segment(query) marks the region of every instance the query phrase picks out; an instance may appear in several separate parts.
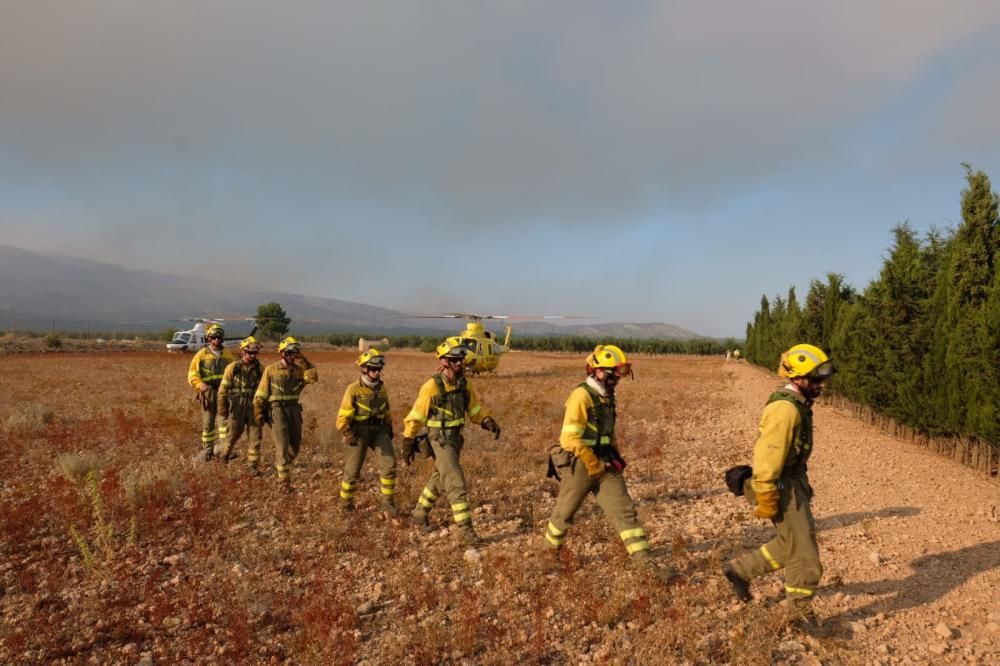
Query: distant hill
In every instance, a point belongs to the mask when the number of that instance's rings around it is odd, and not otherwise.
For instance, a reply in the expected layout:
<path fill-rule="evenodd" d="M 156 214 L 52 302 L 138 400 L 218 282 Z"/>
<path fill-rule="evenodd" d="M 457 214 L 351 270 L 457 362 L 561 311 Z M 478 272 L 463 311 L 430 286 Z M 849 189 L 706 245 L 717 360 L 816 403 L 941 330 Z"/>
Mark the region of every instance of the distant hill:
<path fill-rule="evenodd" d="M 181 316 L 210 316 L 225 317 L 252 316 L 262 302 L 278 301 L 293 320 L 293 329 L 299 333 L 353 331 L 371 334 L 433 333 L 459 330 L 462 322 L 439 319 L 413 319 L 398 311 L 359 303 L 273 291 L 222 286 L 201 278 L 125 268 L 85 259 L 45 255 L 0 244 L 0 331 L 55 328 L 59 330 L 157 330 L 179 326 Z M 581 326 L 555 325 L 545 322 L 516 322 L 514 335 L 567 335 L 686 339 L 704 337 L 676 326 L 660 323 L 613 323 Z"/>

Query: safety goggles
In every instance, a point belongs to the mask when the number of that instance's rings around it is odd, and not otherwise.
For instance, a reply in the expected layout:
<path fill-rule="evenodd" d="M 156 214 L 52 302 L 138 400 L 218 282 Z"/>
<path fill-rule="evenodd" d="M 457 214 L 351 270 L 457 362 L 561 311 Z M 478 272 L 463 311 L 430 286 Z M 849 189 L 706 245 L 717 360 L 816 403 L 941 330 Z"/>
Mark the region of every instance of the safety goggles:
<path fill-rule="evenodd" d="M 210 336 L 207 336 L 207 339 L 212 340 L 221 340 L 225 337 L 224 336 L 220 334 L 214 334 Z"/>
<path fill-rule="evenodd" d="M 616 368 L 604 368 L 604 370 L 615 373 L 613 374 L 620 378 L 627 376 L 631 376 L 632 374 L 631 364 L 626 363 L 615 367 Z"/>
<path fill-rule="evenodd" d="M 243 350 L 242 353 L 247 355 L 254 356 L 258 355 L 258 351 L 254 350 Z"/>
<path fill-rule="evenodd" d="M 382 372 L 384 368 L 381 366 L 366 365 L 368 366 L 364 366 L 365 371 L 368 372 L 375 373 Z"/>
<path fill-rule="evenodd" d="M 443 360 L 448 363 L 462 365 L 465 361 L 465 357 L 445 357 Z"/>

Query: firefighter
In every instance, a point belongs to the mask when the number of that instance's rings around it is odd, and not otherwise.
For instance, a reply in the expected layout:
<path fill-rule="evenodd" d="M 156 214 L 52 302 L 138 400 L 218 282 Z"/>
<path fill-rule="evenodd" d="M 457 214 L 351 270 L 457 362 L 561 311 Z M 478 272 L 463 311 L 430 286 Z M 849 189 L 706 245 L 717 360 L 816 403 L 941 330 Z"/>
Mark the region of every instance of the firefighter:
<path fill-rule="evenodd" d="M 745 495 L 755 504 L 754 516 L 773 521 L 778 535 L 761 547 L 723 565 L 723 572 L 741 602 L 751 601 L 750 579 L 784 568 L 786 604 L 793 617 L 816 621 L 810 605 L 823 572 L 810 505 L 813 492 L 807 477 L 807 462 L 813 446 L 812 405 L 835 370 L 832 360 L 821 349 L 809 344 L 797 344 L 782 354 L 778 375 L 789 380 L 785 386 L 771 394 L 761 415 L 758 438 L 754 446 L 752 475 L 744 484 Z"/>
<path fill-rule="evenodd" d="M 545 546 L 556 556 L 563 545 L 574 517 L 587 495 L 592 494 L 620 537 L 632 562 L 666 580 L 673 574 L 654 566 L 646 533 L 638 520 L 635 505 L 629 494 L 623 474 L 625 463 L 617 449 L 615 432 L 616 412 L 615 390 L 620 378 L 632 375 L 632 370 L 624 352 L 615 345 L 598 345 L 586 360 L 587 379 L 571 392 L 566 402 L 559 444 L 551 447 L 549 476 L 559 479 L 559 494 L 545 531 Z"/>
<path fill-rule="evenodd" d="M 388 395 L 381 376 L 387 359 L 377 350 L 373 349 L 361 353 L 356 363 L 360 370 L 360 380 L 349 385 L 344 394 L 335 424 L 346 446 L 345 463 L 340 493 L 341 508 L 346 512 L 353 511 L 357 483 L 368 449 L 373 448 L 378 454 L 380 476 L 380 490 L 382 512 L 386 517 L 394 520 L 399 513 L 394 500 L 396 477 L 396 461 L 392 442 L 393 429 Z"/>
<path fill-rule="evenodd" d="M 254 337 L 250 336 L 240 342 L 239 349 L 240 359 L 226 366 L 219 389 L 217 415 L 223 419 L 228 419 L 228 437 L 224 438 L 216 448 L 216 454 L 223 462 L 228 463 L 235 443 L 246 429 L 248 440 L 247 463 L 254 472 L 259 474 L 258 466 L 262 433 L 261 427 L 254 420 L 253 397 L 263 372 L 257 356 L 261 347 Z"/>
<path fill-rule="evenodd" d="M 467 419 L 493 434 L 496 440 L 500 435 L 500 427 L 481 403 L 472 384 L 465 378 L 464 371 L 470 353 L 459 337 L 449 337 L 436 348 L 440 370 L 422 385 L 412 409 L 404 420 L 403 455 L 407 464 L 412 464 L 418 449 L 417 435 L 426 427 L 427 431 L 424 453 L 434 457 L 434 470 L 423 490 L 411 515 L 414 522 L 427 529 L 429 525 L 429 513 L 440 494 L 446 494 L 455 524 L 459 527 L 463 541 L 472 546 L 480 545 L 481 540 L 473 528 L 471 507 L 468 500 L 466 480 L 459 459 L 464 442 L 463 429 Z"/>
<path fill-rule="evenodd" d="M 202 430 L 201 435 L 202 451 L 201 458 L 206 462 L 212 460 L 217 436 L 223 439 L 227 436 L 227 423 L 223 420 L 218 427 L 218 436 L 216 430 L 217 397 L 224 370 L 235 358 L 230 350 L 224 348 L 224 329 L 220 326 L 214 323 L 206 330 L 206 337 L 209 343 L 194 355 L 189 368 L 188 381 L 196 391 L 196 396 L 202 408 Z"/>
<path fill-rule="evenodd" d="M 302 409 L 298 398 L 306 385 L 318 382 L 318 373 L 315 366 L 302 355 L 300 344 L 290 335 L 278 344 L 280 360 L 264 369 L 254 397 L 254 418 L 257 425 L 262 427 L 265 422 L 269 422 L 275 447 L 275 465 L 278 479 L 287 491 L 291 491 L 290 474 L 291 464 L 298 455 L 302 438 Z"/>

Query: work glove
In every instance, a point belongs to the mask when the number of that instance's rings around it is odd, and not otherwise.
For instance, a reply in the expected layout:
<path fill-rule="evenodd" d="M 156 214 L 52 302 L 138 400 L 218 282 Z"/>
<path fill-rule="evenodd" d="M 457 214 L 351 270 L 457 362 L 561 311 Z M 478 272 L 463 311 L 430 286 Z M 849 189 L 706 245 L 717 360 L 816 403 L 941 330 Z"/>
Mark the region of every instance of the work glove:
<path fill-rule="evenodd" d="M 599 478 L 605 471 L 605 466 L 592 450 L 585 448 L 578 453 L 577 457 L 584 465 L 588 473 L 591 478 Z"/>
<path fill-rule="evenodd" d="M 777 516 L 779 503 L 779 492 L 775 489 L 756 493 L 757 504 L 753 513 L 757 517 L 765 519 L 773 519 Z"/>
<path fill-rule="evenodd" d="M 494 436 L 495 440 L 499 439 L 500 435 L 500 427 L 492 417 L 487 417 L 482 420 L 480 426 L 485 430 L 491 432 Z"/>
<path fill-rule="evenodd" d="M 261 402 L 254 402 L 254 421 L 258 427 L 263 427 L 265 423 L 265 415 L 264 411 L 266 408 L 265 404 Z"/>
<path fill-rule="evenodd" d="M 349 430 L 342 433 L 342 438 L 345 445 L 350 447 L 354 447 L 358 445 L 357 439 L 353 431 Z"/>
<path fill-rule="evenodd" d="M 417 443 L 415 438 L 405 437 L 402 440 L 402 456 L 406 465 L 411 465 L 415 460 L 417 453 Z"/>
<path fill-rule="evenodd" d="M 622 473 L 625 467 L 624 461 L 617 458 L 613 458 L 605 463 L 605 467 L 607 471 L 612 472 Z"/>
<path fill-rule="evenodd" d="M 217 416 L 224 418 L 228 418 L 229 414 L 228 399 L 219 399 L 217 406 Z"/>

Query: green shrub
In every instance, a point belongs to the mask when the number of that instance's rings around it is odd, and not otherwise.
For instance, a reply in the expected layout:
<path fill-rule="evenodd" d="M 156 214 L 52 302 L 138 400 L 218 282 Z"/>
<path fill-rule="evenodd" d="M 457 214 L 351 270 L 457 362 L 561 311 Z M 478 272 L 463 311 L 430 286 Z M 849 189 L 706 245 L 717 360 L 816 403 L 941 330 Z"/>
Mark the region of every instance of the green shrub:
<path fill-rule="evenodd" d="M 62 346 L 62 340 L 59 334 L 54 333 L 50 333 L 44 336 L 44 344 L 47 349 L 54 350 L 59 350 Z"/>

